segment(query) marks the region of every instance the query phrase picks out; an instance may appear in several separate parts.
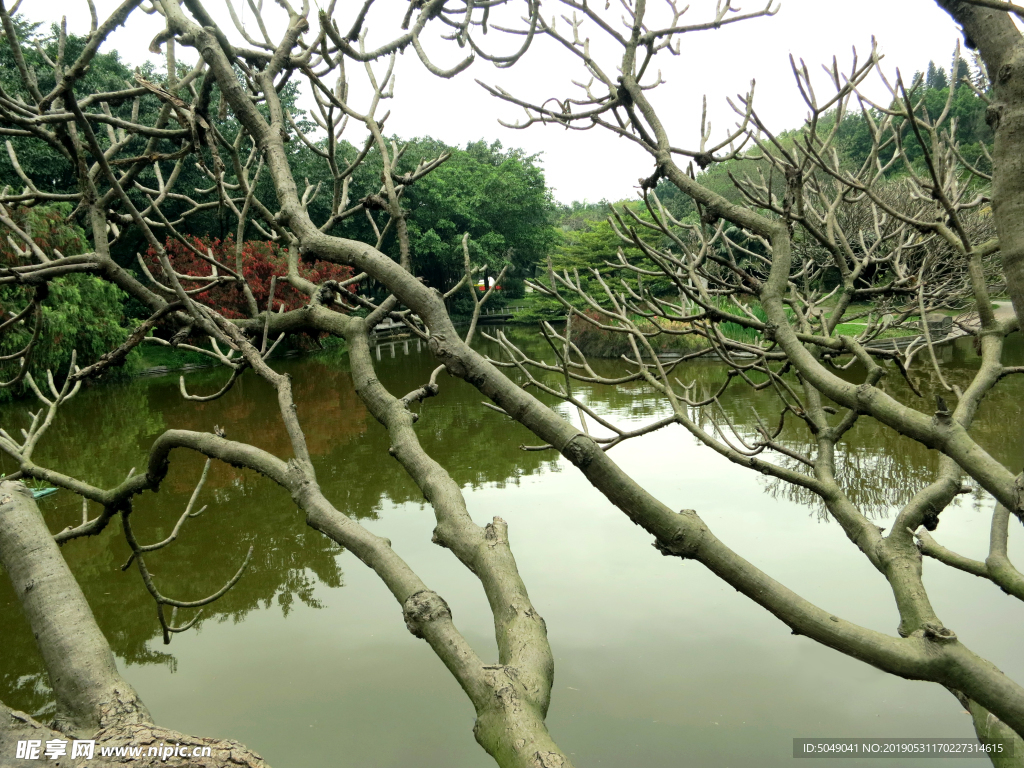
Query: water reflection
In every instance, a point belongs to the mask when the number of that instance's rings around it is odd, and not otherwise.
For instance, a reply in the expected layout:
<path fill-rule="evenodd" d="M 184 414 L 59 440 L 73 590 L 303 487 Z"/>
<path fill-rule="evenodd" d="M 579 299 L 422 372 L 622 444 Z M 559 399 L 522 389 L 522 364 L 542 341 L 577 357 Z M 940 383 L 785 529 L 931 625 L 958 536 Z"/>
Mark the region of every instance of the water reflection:
<path fill-rule="evenodd" d="M 861 418 L 836 449 L 837 478 L 853 503 L 869 516 L 883 518 L 901 507 L 924 486 L 933 481 L 938 468 L 938 454 L 870 418 Z M 754 390 L 735 377 L 720 400 L 721 410 L 710 407 L 691 410 L 690 417 L 709 434 L 715 435 L 716 424 L 737 447 L 732 430 L 750 445 L 758 441 L 758 418 L 767 425 L 777 425 L 781 403 L 772 389 Z M 983 402 L 971 433 L 981 446 L 1015 472 L 1020 471 L 1024 457 L 1024 434 L 1011 428 L 1023 416 L 1020 377 L 1002 380 Z M 662 396 L 643 382 L 615 388 L 573 383 L 575 395 L 604 415 L 611 415 L 630 429 L 671 413 Z M 910 377 L 921 396 L 893 370 L 881 387 L 898 401 L 926 412 L 934 408 L 934 395 L 951 396 L 942 390 L 931 366 L 918 362 L 911 368 Z M 979 357 L 972 340 L 964 337 L 952 345 L 936 349 L 948 383 L 965 389 L 979 366 Z M 698 359 L 675 371 L 679 379 L 694 387 L 698 397 L 709 397 L 725 383 L 728 369 L 715 361 Z M 767 494 L 802 504 L 823 515 L 825 510 L 815 493 L 767 476 L 763 481 Z M 814 440 L 804 424 L 790 415 L 777 442 L 812 459 L 815 454 Z M 1024 339 L 1017 333 L 1008 340 L 1003 364 L 1020 365 L 1024 360 Z M 600 376 L 621 376 L 626 369 L 623 363 L 606 361 L 592 361 Z M 795 471 L 806 472 L 807 466 L 789 457 L 766 452 L 761 457 Z M 864 371 L 855 367 L 840 374 L 851 382 L 863 381 Z M 515 339 L 525 351 L 543 353 L 542 348 L 525 337 Z M 975 505 L 983 502 L 988 496 L 980 491 L 967 498 Z M 574 418 L 573 409 L 560 408 L 567 418 Z M 799 383 L 791 376 L 791 385 L 799 392 Z M 557 383 L 557 377 L 549 374 L 547 381 Z M 961 496 L 954 503 L 964 503 Z"/>
<path fill-rule="evenodd" d="M 853 502 L 866 514 L 885 517 L 907 503 L 915 493 L 935 479 L 938 468 L 938 453 L 868 418 L 861 418 L 837 451 L 838 478 Z M 1022 414 L 1020 381 L 1015 378 L 1002 380 L 983 402 L 971 431 L 973 438 L 994 457 L 1015 472 L 1020 472 L 1024 458 L 1024 436 L 1011 425 L 1019 424 Z M 892 371 L 885 381 L 884 390 L 904 404 L 927 412 L 934 409 L 935 394 L 950 397 L 941 387 L 931 366 L 919 362 L 909 373 L 921 396 L 917 396 L 905 380 Z M 965 390 L 978 368 L 979 357 L 972 340 L 964 338 L 951 345 L 936 350 L 948 382 Z M 773 480 L 765 482 L 768 492 L 801 503 L 818 505 L 817 499 L 808 491 Z M 1024 344 L 1018 333 L 1008 339 L 1003 362 L 1008 365 L 1019 365 L 1024 359 Z M 988 502 L 988 494 L 977 488 L 972 494 L 954 499 L 954 505 L 968 504 L 976 507 Z M 802 429 L 804 440 L 791 439 L 790 446 L 808 453 L 812 448 L 806 430 Z M 852 381 L 863 381 L 863 372 L 854 369 L 845 375 Z"/>
<path fill-rule="evenodd" d="M 340 547 L 306 527 L 286 492 L 253 473 L 214 462 L 199 503 L 209 505 L 201 516 L 188 522 L 176 543 L 146 558 L 162 593 L 187 601 L 215 592 L 236 570 L 251 543 L 256 549 L 244 579 L 222 599 L 208 607 L 197 628 L 210 621 L 242 621 L 252 610 L 278 605 L 285 616 L 296 602 L 318 608 L 313 586 L 341 587 Z M 87 389 L 60 415 L 37 452 L 36 461 L 104 488 L 115 484 L 133 467 L 145 467 L 147 451 L 154 438 L 168 428 L 209 431 L 219 424 L 232 439 L 247 441 L 280 456 L 290 456 L 288 437 L 279 423 L 275 393 L 256 377 L 246 377 L 222 400 L 199 404 L 182 401 L 175 376 Z M 355 518 L 375 518 L 384 503 L 424 502 L 421 492 L 387 453 L 388 438 L 355 396 L 345 357 L 313 357 L 283 363 L 282 368 L 293 374 L 293 391 L 322 488 L 335 505 Z M 173 648 L 164 650 L 153 604 L 134 569 L 119 570 L 130 554 L 115 521 L 102 535 L 69 543 L 63 550 L 117 656 L 130 664 L 174 664 Z M 458 484 L 471 487 L 517 483 L 520 477 L 554 467 L 554 457 L 519 452 L 510 427 L 456 387 L 450 386 L 424 408 L 420 437 L 425 447 L 448 467 Z M 0 628 L 0 699 L 14 707 L 42 715 L 52 707 L 49 687 L 31 634 L 22 620 Z M 142 544 L 162 540 L 171 532 L 201 474 L 202 459 L 177 450 L 169 474 L 158 493 L 147 493 L 136 500 L 133 526 Z M 424 349 L 412 357 L 386 358 L 379 364 L 382 376 L 395 391 L 404 393 L 425 382 L 433 366 Z M 65 491 L 40 502 L 49 525 L 54 532 L 81 521 L 81 502 Z M 189 375 L 189 390 L 196 393 L 219 389 L 222 374 L 212 371 Z M 0 611 L 7 617 L 21 614 L 8 579 L 0 579 Z M 1 414 L 5 426 L 19 428 L 27 419 L 28 404 L 18 404 Z M 14 463 L 6 455 L 0 461 L 0 472 L 14 472 Z"/>
<path fill-rule="evenodd" d="M 297 606 L 318 607 L 327 589 L 344 583 L 339 547 L 307 528 L 287 494 L 251 473 L 214 463 L 201 502 L 210 505 L 201 517 L 190 521 L 175 544 L 147 559 L 163 593 L 184 600 L 212 593 L 234 572 L 251 543 L 256 547 L 250 571 L 226 597 L 209 608 L 198 629 L 201 633 L 222 622 L 254 622 L 260 608 L 285 616 Z M 99 387 L 81 393 L 71 409 L 61 415 L 38 450 L 38 461 L 101 486 L 117 484 L 132 466 L 143 468 L 151 441 L 166 428 L 209 430 L 219 424 L 232 439 L 248 441 L 284 457 L 289 455 L 287 438 L 279 423 L 273 391 L 249 375 L 225 399 L 205 405 L 183 402 L 174 376 Z M 409 505 L 423 507 L 422 494 L 387 453 L 388 438 L 355 397 L 345 356 L 302 358 L 280 364 L 290 375 L 319 478 L 327 497 L 350 516 L 371 520 Z M 519 445 L 538 442 L 528 431 L 501 415 L 480 406 L 480 393 L 462 382 L 442 377 L 441 395 L 424 403 L 418 429 L 422 444 L 471 493 L 471 507 L 482 514 L 506 514 L 491 492 L 532 476 L 551 475 L 562 467 L 554 453 L 520 452 Z M 128 664 L 173 668 L 190 636 L 163 647 L 153 604 L 135 572 L 119 570 L 129 553 L 116 524 L 102 535 L 66 545 L 65 554 L 118 658 Z M 854 501 L 866 511 L 885 515 L 933 478 L 937 455 L 865 418 L 850 433 L 839 454 L 841 479 Z M 15 708 L 42 714 L 52 705 L 42 664 L 7 579 L 0 577 L 0 610 L 9 620 L 0 625 L 0 698 Z M 184 507 L 203 466 L 198 457 L 177 451 L 169 475 L 159 493 L 147 493 L 137 502 L 134 523 L 145 544 L 167 536 Z M 983 405 L 973 432 L 978 442 L 1013 469 L 1020 469 L 1024 437 L 1009 427 L 1021 421 L 1020 383 L 1013 379 L 1001 382 Z M 662 398 L 645 384 L 616 388 L 577 386 L 577 393 L 600 411 L 625 424 L 641 425 L 666 413 Z M 383 349 L 378 367 L 382 381 L 399 396 L 425 382 L 434 364 L 426 349 L 400 343 Z M 742 432 L 753 434 L 754 412 L 770 420 L 777 409 L 773 394 L 736 386 L 722 402 L 729 420 Z M 580 492 L 575 472 L 545 481 L 545 493 L 523 488 L 524 497 L 536 498 L 538 515 L 575 501 Z M 667 450 L 684 472 L 695 472 L 709 451 L 690 449 L 692 439 L 679 430 L 654 439 L 663 455 Z M 41 502 L 52 531 L 78 522 L 82 509 L 72 496 L 63 491 Z M 978 362 L 969 341 L 946 351 L 948 376 L 963 386 Z M 721 364 L 695 360 L 680 374 L 711 392 L 726 376 Z M 790 486 L 766 481 L 767 493 L 805 507 L 814 500 Z M 518 543 L 517 558 L 555 538 L 555 519 L 543 523 L 536 538 Z M 189 375 L 191 392 L 209 392 L 219 388 L 224 376 L 213 371 Z M 792 448 L 808 450 L 806 430 L 796 424 L 788 426 L 783 437 Z M 0 417 L 7 428 L 22 426 L 28 404 L 7 407 Z M 889 380 L 889 393 L 906 402 L 920 402 L 903 381 Z M 621 516 L 610 516 L 587 530 L 592 537 L 618 530 Z M 665 612 L 660 603 L 636 618 L 632 631 L 644 635 L 644 624 Z M 403 631 L 394 605 L 386 603 L 381 620 L 398 633 Z M 516 330 L 517 341 L 539 354 L 541 342 Z M 542 559 L 547 574 L 566 554 L 553 550 Z M 1024 360 L 1020 339 L 1012 339 L 1008 363 Z M 644 544 L 643 564 L 667 568 Z M 621 370 L 619 362 L 601 361 L 605 373 Z M 577 418 L 573 411 L 549 400 L 568 420 Z M 532 591 L 548 577 L 526 575 Z M 623 574 L 647 567 L 631 563 L 618 566 Z M 581 551 L 574 559 L 580 572 L 589 567 Z M 481 348 L 496 357 L 496 345 L 481 339 Z M 487 614 L 458 615 L 467 624 Z M 627 458 L 633 449 L 627 444 L 614 450 Z M 928 388 L 926 368 L 914 372 Z M 700 507 L 689 492 L 681 503 Z M 556 633 L 559 620 L 543 609 Z M 670 502 L 670 493 L 657 486 L 653 490 Z M 572 575 L 558 571 L 557 582 L 567 582 Z M 584 657 L 562 658 L 570 668 Z M 15 468 L 4 457 L 0 472 Z"/>

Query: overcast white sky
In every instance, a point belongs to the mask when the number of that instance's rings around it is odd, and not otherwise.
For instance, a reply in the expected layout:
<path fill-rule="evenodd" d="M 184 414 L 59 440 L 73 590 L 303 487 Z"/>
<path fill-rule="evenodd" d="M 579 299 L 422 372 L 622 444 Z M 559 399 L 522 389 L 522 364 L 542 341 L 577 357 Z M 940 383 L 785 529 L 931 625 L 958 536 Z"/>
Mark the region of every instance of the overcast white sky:
<path fill-rule="evenodd" d="M 685 36 L 680 57 L 663 54 L 660 63 L 666 83 L 659 90 L 658 103 L 676 145 L 694 146 L 699 132 L 702 96 L 706 94 L 715 136 L 720 135 L 735 121 L 725 99 L 747 90 L 751 77 L 757 80 L 755 105 L 767 125 L 777 131 L 798 126 L 806 111 L 793 82 L 788 57 L 791 53 L 817 72 L 836 55 L 842 68 L 849 68 L 852 47 L 866 55 L 873 34 L 885 56 L 882 67 L 890 76 L 898 66 L 907 78 L 932 60 L 947 69 L 960 34 L 949 18 L 932 0 L 782 0 L 778 15 Z M 521 132 L 500 126 L 499 117 L 513 123 L 523 112 L 488 96 L 474 80 L 500 85 L 515 95 L 538 102 L 552 96 L 564 98 L 579 91 L 569 81 L 584 79 L 582 70 L 550 43 L 535 45 L 513 69 L 498 69 L 481 60 L 449 82 L 428 74 L 411 50 L 399 58 L 396 93 L 386 131 L 405 137 L 429 135 L 457 146 L 483 138 L 541 154 L 548 181 L 559 201 L 617 199 L 632 196 L 639 177 L 651 174 L 652 160 L 627 141 L 594 131 L 573 133 L 553 126 L 535 126 Z M 107 41 L 131 65 L 158 58 L 148 52 L 149 41 L 161 30 L 159 18 L 137 13 Z M 85 0 L 27 0 L 21 9 L 32 21 L 57 22 L 66 14 L 70 31 L 88 32 L 88 12 Z M 384 1 L 369 23 L 370 35 L 382 38 L 397 26 L 407 4 Z M 439 66 L 450 66 L 460 59 L 458 48 L 435 41 L 429 46 Z M 685 19 L 692 23 L 712 17 L 714 0 L 693 0 Z M 362 0 L 338 0 L 339 27 L 346 29 Z M 233 33 L 223 0 L 206 0 L 206 7 Z M 101 17 L 117 6 L 117 0 L 95 0 Z M 240 15 L 248 30 L 256 31 L 250 10 Z M 550 1 L 542 7 L 547 18 L 557 10 Z M 743 11 L 755 10 L 760 2 L 742 3 Z M 614 59 L 608 59 L 607 70 L 614 70 Z M 191 52 L 181 52 L 179 58 L 187 60 Z"/>

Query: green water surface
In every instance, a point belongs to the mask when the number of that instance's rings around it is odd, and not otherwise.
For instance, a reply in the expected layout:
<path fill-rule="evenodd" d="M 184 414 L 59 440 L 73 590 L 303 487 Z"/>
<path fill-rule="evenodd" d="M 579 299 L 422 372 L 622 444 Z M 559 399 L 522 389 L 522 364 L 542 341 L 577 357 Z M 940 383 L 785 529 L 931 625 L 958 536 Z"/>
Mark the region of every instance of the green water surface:
<path fill-rule="evenodd" d="M 784 625 L 693 562 L 661 557 L 648 536 L 606 501 L 570 464 L 553 452 L 523 452 L 519 446 L 538 442 L 522 427 L 481 405 L 477 390 L 442 374 L 440 396 L 425 402 L 417 428 L 424 448 L 444 465 L 465 491 L 470 512 L 481 524 L 498 515 L 508 521 L 511 545 L 535 605 L 546 620 L 557 664 L 549 722 L 553 736 L 580 766 L 790 766 L 793 737 L 973 737 L 970 719 L 941 686 L 897 679 L 791 633 Z M 374 574 L 342 549 L 306 526 L 287 493 L 249 472 L 215 464 L 199 503 L 208 505 L 172 545 L 146 559 L 163 594 L 188 601 L 213 592 L 235 572 L 250 545 L 256 547 L 250 571 L 192 630 L 163 645 L 153 604 L 134 569 L 120 571 L 130 552 L 115 522 L 100 536 L 68 543 L 63 550 L 120 662 L 159 723 L 184 732 L 239 739 L 278 767 L 475 768 L 494 764 L 472 739 L 474 708 L 426 644 L 405 630 L 400 608 Z M 670 507 L 696 509 L 719 538 L 786 585 L 845 619 L 894 635 L 898 619 L 887 584 L 811 498 L 723 460 L 677 426 L 614 448 L 613 457 Z M 276 365 L 291 374 L 299 413 L 324 493 L 338 508 L 392 541 L 397 552 L 451 605 L 456 623 L 483 657 L 496 659 L 491 618 L 479 583 L 449 552 L 430 543 L 434 519 L 421 494 L 387 452 L 388 437 L 355 397 L 345 355 L 299 357 Z M 225 431 L 286 458 L 290 453 L 270 388 L 250 373 L 222 400 L 201 405 L 181 400 L 176 375 L 90 388 L 61 413 L 34 457 L 40 463 L 108 488 L 145 463 L 151 441 L 167 428 Z M 978 579 L 927 561 L 925 580 L 939 615 L 962 641 L 1019 681 L 1024 681 L 1019 639 L 1024 631 L 1024 606 Z M 851 495 L 883 527 L 892 523 L 894 509 L 934 476 L 936 455 L 863 418 L 841 452 L 842 477 Z M 42 663 L 8 580 L 0 577 L 0 701 L 44 718 L 53 706 Z M 143 544 L 166 537 L 180 516 L 202 468 L 201 458 L 177 450 L 163 487 L 136 500 L 133 526 Z M 974 434 L 981 444 L 1017 472 L 1024 457 L 1020 376 L 1002 381 L 982 407 Z M 984 559 L 991 500 L 974 493 L 943 513 L 936 538 L 966 555 Z M 578 393 L 607 417 L 634 427 L 663 415 L 663 404 L 642 384 L 613 390 L 576 385 Z M 380 347 L 381 381 L 399 396 L 425 383 L 436 361 L 414 340 Z M 722 399 L 728 419 L 741 433 L 752 434 L 755 411 L 767 420 L 778 418 L 772 396 L 735 387 Z M 53 531 L 81 522 L 81 501 L 65 490 L 39 502 Z M 964 382 L 978 362 L 969 341 L 943 351 L 951 379 Z M 713 361 L 697 361 L 678 373 L 712 392 L 725 370 Z M 0 422 L 11 432 L 27 424 L 29 404 L 20 403 L 0 411 Z M 190 373 L 189 389 L 205 394 L 221 387 L 223 373 Z M 1021 531 L 1013 523 L 1010 552 L 1024 566 Z M 909 402 L 916 399 L 905 385 L 892 380 L 888 391 Z M 805 445 L 805 435 L 794 426 L 784 434 L 794 448 Z M 931 761 L 872 760 L 871 765 L 932 765 Z M 927 368 L 915 372 L 925 391 L 932 385 Z M 1020 340 L 1012 340 L 1011 359 L 1021 362 Z M 525 345 L 539 353 L 544 349 L 518 331 Z M 16 469 L 5 456 L 0 471 Z"/>

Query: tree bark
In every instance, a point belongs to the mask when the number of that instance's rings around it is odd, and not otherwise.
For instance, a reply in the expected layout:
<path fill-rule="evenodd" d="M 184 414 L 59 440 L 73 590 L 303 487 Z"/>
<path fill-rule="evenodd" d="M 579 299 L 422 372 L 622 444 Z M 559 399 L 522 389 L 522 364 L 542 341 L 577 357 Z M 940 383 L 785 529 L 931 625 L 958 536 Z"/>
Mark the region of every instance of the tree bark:
<path fill-rule="evenodd" d="M 134 690 L 119 674 L 110 647 L 96 623 L 85 597 L 65 561 L 28 489 L 22 483 L 4 482 L 0 484 L 0 561 L 7 571 L 30 624 L 47 669 L 57 702 L 55 728 L 69 734 L 92 732 L 116 722 L 128 723 L 149 721 L 151 716 Z"/>
<path fill-rule="evenodd" d="M 992 711 L 1018 733 L 1024 734 L 1024 690 L 958 642 L 954 633 L 930 622 L 905 638 L 894 638 L 850 624 L 807 602 L 747 562 L 719 541 L 692 509 L 676 513 L 638 486 L 596 443 L 518 387 L 460 339 L 444 309 L 442 298 L 424 287 L 396 263 L 366 244 L 327 235 L 314 225 L 298 193 L 282 138 L 286 122 L 273 84 L 291 43 L 286 34 L 273 63 L 256 78 L 266 98 L 269 118 L 259 111 L 235 76 L 229 48 L 223 48 L 213 31 L 188 21 L 178 4 L 161 0 L 171 29 L 189 41 L 205 59 L 239 119 L 263 151 L 281 207 L 275 220 L 295 237 L 301 254 L 354 267 L 373 276 L 422 319 L 430 332 L 429 348 L 450 373 L 468 381 L 504 411 L 562 453 L 614 504 L 656 538 L 655 545 L 663 554 L 698 560 L 714 573 L 788 624 L 794 631 L 892 673 L 912 679 L 931 680 L 962 691 Z M 787 228 L 751 210 L 735 206 L 699 186 L 675 166 L 666 134 L 633 74 L 632 58 L 623 59 L 621 84 L 635 105 L 639 105 L 658 140 L 657 165 L 684 191 L 705 204 L 711 198 L 711 212 L 772 241 L 772 274 L 761 295 L 784 352 L 812 385 L 839 403 L 870 415 L 921 442 L 949 454 L 1001 500 L 1016 509 L 1014 477 L 1006 468 L 982 452 L 959 424 L 935 426 L 927 416 L 881 396 L 878 390 L 854 387 L 833 374 L 824 375 L 790 327 L 782 307 L 782 291 L 790 273 L 789 234 Z M 642 3 L 637 6 L 633 45 L 639 33 Z M 311 312 L 303 311 L 306 322 L 312 322 Z M 861 402 L 867 389 L 873 397 Z"/>
<path fill-rule="evenodd" d="M 976 733 L 981 743 L 995 747 L 1000 744 L 1002 751 L 998 753 L 992 751 L 990 759 L 994 768 L 1022 768 L 1024 764 L 1024 740 L 997 717 L 979 704 L 954 689 L 952 693 L 971 716 Z"/>
<path fill-rule="evenodd" d="M 992 194 L 992 207 L 998 234 L 1003 273 L 1018 321 L 1024 329 L 1024 39 L 1009 14 L 1003 11 L 977 6 L 963 0 L 936 0 L 937 4 L 961 25 L 968 47 L 978 49 L 989 73 L 994 97 L 985 117 L 994 132 Z"/>
<path fill-rule="evenodd" d="M 378 380 L 373 367 L 365 323 L 357 319 L 349 322 L 347 336 L 356 391 L 376 419 L 389 431 L 392 453 L 418 485 L 435 511 L 437 522 L 433 541 L 451 550 L 466 567 L 480 579 L 492 611 L 500 663 L 485 667 L 483 696 L 471 697 L 478 714 L 473 734 L 484 749 L 502 766 L 571 768 L 571 761 L 550 736 L 545 722 L 554 674 L 554 663 L 544 621 L 531 602 L 509 546 L 507 524 L 498 517 L 484 527 L 478 526 L 469 515 L 464 496 L 450 474 L 424 451 L 412 426 L 417 417 L 408 410 L 406 402 L 392 395 Z"/>
<path fill-rule="evenodd" d="M 140 768 L 151 765 L 208 768 L 231 765 L 246 768 L 267 768 L 261 757 L 235 741 L 190 736 L 152 724 L 148 710 L 130 684 L 119 675 L 112 652 L 96 621 L 79 585 L 67 565 L 28 488 L 19 482 L 0 481 L 0 564 L 7 571 L 35 637 L 56 697 L 56 715 L 51 727 L 41 724 L 27 715 L 0 704 L 0 765 L 14 764 L 18 740 L 89 739 L 96 742 L 93 760 L 72 760 L 68 757 L 47 765 L 100 767 L 129 764 Z M 211 747 L 208 757 L 148 755 L 150 747 Z M 142 747 L 141 756 L 100 757 L 103 747 Z"/>
<path fill-rule="evenodd" d="M 48 765 L 54 768 L 111 768 L 115 766 L 133 766 L 139 768 L 175 767 L 182 768 L 268 768 L 262 758 L 236 741 L 190 736 L 149 723 L 119 724 L 86 737 L 95 741 L 92 758 L 69 758 L 72 750 L 69 742 L 66 756 L 56 760 L 41 758 L 37 761 L 17 760 L 17 741 L 34 740 L 44 743 L 53 739 L 69 741 L 68 735 L 38 722 L 25 713 L 9 708 L 0 701 L 0 767 L 23 768 L 30 765 Z M 163 758 L 162 749 L 172 750 L 176 747 L 190 752 L 196 748 L 209 748 L 210 754 L 206 756 L 186 757 L 171 755 Z M 102 755 L 104 750 L 113 751 L 139 747 L 140 753 L 138 757 L 127 754 Z M 150 756 L 149 749 L 161 750 Z"/>

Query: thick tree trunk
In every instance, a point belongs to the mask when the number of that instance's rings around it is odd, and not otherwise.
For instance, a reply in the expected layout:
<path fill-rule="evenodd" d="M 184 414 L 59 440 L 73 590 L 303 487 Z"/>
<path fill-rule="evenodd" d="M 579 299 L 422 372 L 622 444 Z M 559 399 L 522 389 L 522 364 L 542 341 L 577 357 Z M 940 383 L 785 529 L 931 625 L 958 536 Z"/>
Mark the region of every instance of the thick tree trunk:
<path fill-rule="evenodd" d="M 90 733 L 112 724 L 150 721 L 150 715 L 134 690 L 118 673 L 110 647 L 96 623 L 82 591 L 61 554 L 29 490 L 22 483 L 4 482 L 0 484 L 0 562 L 5 567 L 31 626 L 48 672 L 57 702 L 54 726 L 64 733 Z"/>
<path fill-rule="evenodd" d="M 936 0 L 962 27 L 968 46 L 979 50 L 990 76 L 993 89 L 993 100 L 987 111 L 986 119 L 994 132 L 992 194 L 992 207 L 997 229 L 1004 277 L 1019 322 L 1024 328 L 1024 39 L 1009 14 L 998 10 L 976 6 L 962 0 Z"/>
<path fill-rule="evenodd" d="M 56 761 L 40 759 L 39 764 L 101 768 L 114 765 L 165 766 L 267 768 L 261 757 L 237 742 L 190 736 L 152 724 L 149 712 L 130 684 L 120 676 L 112 653 L 75 578 L 68 567 L 30 492 L 22 483 L 0 482 L 0 563 L 7 572 L 28 619 L 45 664 L 57 701 L 57 712 L 53 726 L 46 726 L 0 703 L 0 766 L 29 765 L 34 761 L 16 759 L 18 741 L 64 740 L 67 744 L 67 756 Z M 95 741 L 93 759 L 70 760 L 73 739 Z M 103 749 L 141 749 L 137 756 L 125 751 L 120 755 L 102 756 Z M 209 755 L 191 756 L 194 748 L 209 748 Z M 160 750 L 151 756 L 150 749 Z"/>
<path fill-rule="evenodd" d="M 115 766 L 130 766 L 140 768 L 268 768 L 260 757 L 238 742 L 191 736 L 149 723 L 111 726 L 87 737 L 95 742 L 91 757 L 71 758 L 73 739 L 66 734 L 39 723 L 26 714 L 9 708 L 0 702 L 0 768 L 27 768 L 34 765 L 56 768 L 111 768 Z M 18 741 L 40 741 L 40 757 L 34 760 L 17 759 Z M 56 760 L 47 759 L 44 755 L 46 741 L 63 740 L 66 745 L 66 755 Z"/>

